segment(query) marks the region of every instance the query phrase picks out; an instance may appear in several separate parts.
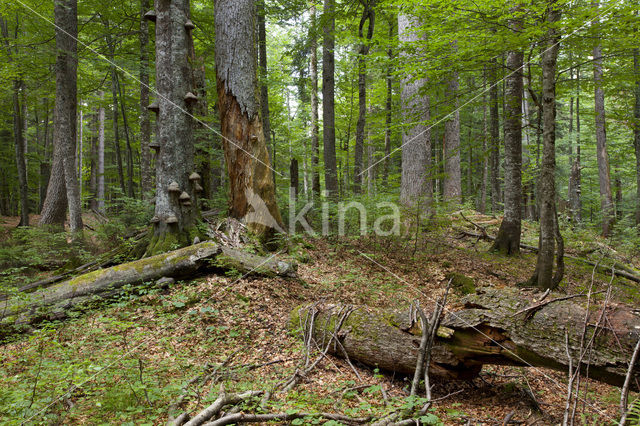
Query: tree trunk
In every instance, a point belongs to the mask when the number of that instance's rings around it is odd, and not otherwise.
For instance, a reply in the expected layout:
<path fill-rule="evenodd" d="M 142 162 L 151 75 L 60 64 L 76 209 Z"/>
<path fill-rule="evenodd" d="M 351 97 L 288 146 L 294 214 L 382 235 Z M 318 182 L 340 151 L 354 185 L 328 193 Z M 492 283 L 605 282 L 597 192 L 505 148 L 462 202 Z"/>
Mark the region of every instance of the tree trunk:
<path fill-rule="evenodd" d="M 522 75 L 523 55 L 521 51 L 513 50 L 507 52 L 507 58 L 506 62 L 508 75 L 505 82 L 505 116 L 504 120 L 505 136 L 505 177 L 504 216 L 495 242 L 491 250 L 510 255 L 519 253 L 519 247 L 521 235 L 521 220 L 522 180 L 521 175 L 522 153 L 522 133 L 521 124 L 523 80 Z M 510 25 L 513 31 L 517 33 L 521 28 L 521 22 L 514 19 Z"/>
<path fill-rule="evenodd" d="M 525 311 L 536 305 L 520 289 L 483 289 L 482 293 L 463 297 L 460 310 L 447 312 L 440 323 L 431 353 L 430 374 L 443 380 L 476 378 L 484 364 L 542 367 L 563 371 L 568 371 L 567 348 L 565 344 L 565 329 L 569 337 L 569 351 L 575 368 L 580 358 L 583 324 L 587 313 L 580 303 L 569 300 L 559 300 Z M 348 306 L 321 304 L 314 304 L 313 309 L 297 308 L 291 313 L 290 328 L 298 330 L 313 327 L 312 334 L 319 348 L 328 348 L 329 353 L 342 357 L 346 353 L 350 360 L 398 374 L 412 375 L 415 369 L 423 326 L 415 319 L 415 310 L 376 310 L 364 307 L 350 310 Z M 586 343 L 597 333 L 590 356 L 582 358 L 579 368 L 591 378 L 616 386 L 623 386 L 632 353 L 638 339 L 637 330 L 640 326 L 640 318 L 633 314 L 631 308 L 623 305 L 608 309 L 607 316 L 612 326 L 597 328 L 588 327 L 585 338 Z M 601 307 L 594 307 L 588 315 L 590 323 L 597 323 Z M 640 370 L 635 369 L 631 386 L 637 391 Z M 341 344 L 328 344 L 334 335 Z M 342 324 L 337 331 L 336 324 Z"/>
<path fill-rule="evenodd" d="M 212 270 L 232 270 L 259 275 L 293 277 L 297 276 L 295 266 L 275 259 L 262 257 L 227 247 L 222 247 L 213 242 L 204 242 L 177 250 L 132 262 L 90 272 L 37 291 L 3 302 L 3 309 L 0 318 L 0 341 L 8 335 L 25 331 L 26 327 L 47 319 L 51 320 L 65 318 L 71 310 L 86 307 L 96 300 L 112 297 L 118 294 L 123 287 L 157 280 L 162 277 L 181 278 L 191 278 Z"/>
<path fill-rule="evenodd" d="M 311 162 L 312 184 L 312 191 L 315 196 L 319 196 L 321 191 L 320 186 L 319 161 L 319 136 L 318 113 L 318 74 L 317 51 L 318 27 L 317 23 L 316 8 L 315 2 L 312 1 L 310 8 L 310 18 L 311 22 L 310 33 L 310 47 L 311 51 L 310 58 L 311 98 L 311 145 L 312 155 Z"/>
<path fill-rule="evenodd" d="M 636 175 L 637 191 L 636 202 L 635 221 L 636 225 L 640 226 L 640 50 L 636 48 L 633 49 L 634 67 L 635 85 L 634 124 L 633 128 L 634 132 L 634 142 L 636 161 Z"/>
<path fill-rule="evenodd" d="M 367 84 L 366 58 L 368 54 L 371 40 L 373 35 L 375 22 L 375 12 L 371 3 L 375 0 L 363 2 L 363 10 L 359 25 L 358 35 L 360 42 L 357 63 L 358 61 L 358 94 L 359 110 L 356 128 L 356 138 L 354 156 L 354 192 L 358 193 L 362 192 L 363 169 L 363 157 L 365 133 L 367 102 L 366 98 Z M 364 38 L 364 27 L 368 20 L 369 23 L 365 40 Z"/>
<path fill-rule="evenodd" d="M 140 0 L 140 20 L 139 35 L 140 51 L 139 58 L 140 62 L 139 67 L 140 91 L 139 121 L 140 129 L 140 145 L 141 155 L 140 159 L 141 187 L 141 198 L 145 199 L 150 196 L 152 189 L 152 178 L 150 145 L 151 139 L 151 126 L 148 106 L 150 103 L 150 86 L 149 73 L 150 65 L 148 48 L 149 40 L 149 25 L 148 20 L 144 18 L 144 14 L 150 9 L 150 0 Z"/>
<path fill-rule="evenodd" d="M 90 168 L 89 191 L 89 209 L 92 211 L 98 211 L 97 194 L 97 177 L 98 141 L 97 132 L 98 134 L 97 121 L 98 117 L 97 111 L 91 115 L 90 126 L 90 131 L 91 135 L 90 140 Z"/>
<path fill-rule="evenodd" d="M 82 232 L 82 222 L 80 197 L 75 165 L 76 139 L 77 77 L 77 0 L 56 0 L 54 8 L 54 13 L 56 28 L 56 47 L 57 51 L 56 66 L 56 94 L 53 120 L 54 124 L 53 144 L 54 148 L 52 169 L 40 222 L 41 225 L 64 225 L 67 204 L 69 209 L 69 221 L 71 232 Z"/>
<path fill-rule="evenodd" d="M 49 105 L 48 98 L 44 97 L 42 101 L 45 111 L 43 122 L 44 126 L 43 131 L 43 150 L 42 159 L 39 166 L 40 177 L 39 182 L 39 198 L 38 211 L 42 211 L 44 206 L 51 170 L 51 159 L 52 151 L 49 147 Z"/>
<path fill-rule="evenodd" d="M 385 143 L 384 152 L 384 166 L 382 179 L 384 188 L 386 189 L 388 185 L 388 177 L 390 172 L 391 156 L 391 136 L 392 114 L 392 97 L 393 93 L 392 89 L 393 61 L 393 50 L 391 41 L 394 39 L 394 20 L 389 18 L 389 30 L 388 35 L 389 47 L 387 50 L 387 57 L 388 63 L 385 76 L 386 84 L 385 118 L 385 135 L 384 139 Z"/>
<path fill-rule="evenodd" d="M 119 129 L 118 93 L 117 86 L 117 71 L 114 65 L 111 69 L 112 108 L 112 119 L 114 143 L 116 158 L 118 177 L 121 189 L 123 195 L 126 195 L 126 187 L 121 149 Z M 114 61 L 114 52 L 111 57 Z"/>
<path fill-rule="evenodd" d="M 580 134 L 580 68 L 578 67 L 576 71 L 576 91 L 575 114 L 576 118 L 575 137 L 575 145 L 576 147 L 575 156 L 571 164 L 570 177 L 570 204 L 572 212 L 572 217 L 575 223 L 579 223 L 582 221 L 581 210 L 582 212 L 581 193 L 581 157 Z"/>
<path fill-rule="evenodd" d="M 432 182 L 427 175 L 431 167 L 431 132 L 427 124 L 430 119 L 429 100 L 427 95 L 420 93 L 426 84 L 426 78 L 416 78 L 410 75 L 404 75 L 401 82 L 401 107 L 404 127 L 402 137 L 402 169 L 400 202 L 407 206 L 413 206 L 417 204 L 424 208 L 428 208 L 431 204 L 433 196 Z M 415 33 L 420 24 L 415 16 L 399 13 L 398 18 L 398 32 L 400 42 L 414 48 L 419 43 L 424 41 L 424 37 Z M 408 54 L 404 48 L 400 53 L 404 61 L 418 60 L 415 56 Z"/>
<path fill-rule="evenodd" d="M 271 144 L 271 131 L 269 105 L 268 89 L 267 78 L 268 80 L 266 31 L 265 0 L 259 0 L 256 2 L 257 12 L 258 34 L 258 49 L 260 84 L 260 102 L 264 137 L 267 150 Z M 269 156 L 271 160 L 271 153 Z"/>
<path fill-rule="evenodd" d="M 610 234 L 615 218 L 615 214 L 612 194 L 608 155 L 606 143 L 605 103 L 603 83 L 603 70 L 602 49 L 600 43 L 599 36 L 596 35 L 596 43 L 593 49 L 594 81 L 595 126 L 596 140 L 596 147 L 600 190 L 601 208 L 603 217 L 602 228 L 602 234 L 607 238 Z M 596 11 L 599 7 L 599 0 L 594 0 L 591 4 Z M 598 25 L 598 20 L 596 17 L 593 24 Z"/>
<path fill-rule="evenodd" d="M 499 123 L 498 96 L 498 84 L 499 84 L 497 71 L 498 63 L 494 58 L 489 65 L 489 81 L 491 85 L 489 92 L 490 94 L 490 173 L 491 183 L 491 209 L 494 214 L 500 209 L 500 170 L 499 166 L 500 150 Z"/>
<path fill-rule="evenodd" d="M 215 18 L 216 40 L 215 56 L 218 97 L 219 101 L 224 150 L 230 185 L 230 216 L 245 221 L 251 231 L 265 241 L 276 231 L 283 231 L 282 221 L 275 197 L 275 189 L 260 116 L 260 102 L 257 96 L 258 90 L 254 28 L 255 14 L 254 2 L 250 0 L 233 1 L 229 0 L 215 0 Z"/>
<path fill-rule="evenodd" d="M 157 139 L 159 147 L 156 162 L 156 196 L 155 213 L 153 219 L 153 234 L 147 250 L 147 255 L 152 255 L 190 244 L 194 237 L 196 219 L 198 215 L 197 201 L 201 177 L 194 173 L 193 113 L 194 93 L 192 70 L 189 61 L 191 29 L 185 26 L 190 16 L 189 0 L 157 0 L 155 4 L 156 20 L 156 83 L 158 95 L 159 109 L 157 117 Z"/>
<path fill-rule="evenodd" d="M 98 110 L 98 140 L 97 163 L 97 189 L 96 193 L 97 203 L 97 211 L 103 214 L 105 213 L 105 182 L 104 178 L 105 168 L 105 161 L 104 157 L 105 151 L 105 109 L 102 103 L 104 97 L 104 93 L 100 91 L 100 101 L 101 103 Z"/>
<path fill-rule="evenodd" d="M 555 27 L 562 15 L 554 0 L 550 0 L 547 12 L 547 20 L 549 27 L 547 34 L 547 42 L 542 57 L 543 91 L 542 95 L 543 117 L 543 155 L 539 178 L 537 183 L 540 221 L 539 245 L 536 269 L 531 279 L 531 283 L 543 289 L 555 289 L 563 276 L 559 274 L 553 275 L 553 266 L 555 251 L 557 219 L 556 212 L 555 161 L 556 119 L 556 73 L 560 36 Z"/>
<path fill-rule="evenodd" d="M 335 63 L 334 51 L 335 43 L 335 0 L 324 0 L 324 10 L 322 18 L 323 30 L 324 33 L 323 44 L 322 76 L 323 80 L 322 88 L 323 104 L 322 108 L 323 122 L 323 138 L 325 178 L 325 186 L 327 194 L 334 197 L 338 195 L 338 184 L 335 142 L 335 75 L 334 77 Z"/>
<path fill-rule="evenodd" d="M 290 193 L 297 201 L 299 194 L 299 166 L 297 158 L 291 158 L 290 163 Z"/>
<path fill-rule="evenodd" d="M 20 99 L 20 91 L 24 89 L 24 83 L 16 79 L 13 84 L 13 123 L 15 150 L 15 155 L 17 167 L 20 198 L 20 221 L 18 226 L 29 226 L 28 186 L 27 177 L 27 169 L 25 157 L 23 126 L 26 118 L 21 112 Z"/>
<path fill-rule="evenodd" d="M 456 203 L 461 203 L 462 199 L 460 153 L 460 114 L 457 107 L 458 103 L 457 99 L 459 87 L 458 74 L 457 71 L 452 74 L 445 90 L 445 99 L 451 106 L 453 110 L 451 117 L 445 121 L 444 142 L 444 175 L 443 194 L 445 200 Z"/>
<path fill-rule="evenodd" d="M 486 79 L 487 71 L 485 65 L 483 75 L 483 125 L 482 148 L 482 175 L 480 200 L 479 209 L 480 213 L 486 214 L 487 210 L 487 195 L 489 171 L 488 137 L 488 121 L 487 112 Z"/>
<path fill-rule="evenodd" d="M 126 146 L 127 174 L 127 196 L 131 198 L 135 198 L 133 178 L 134 173 L 133 156 L 127 117 L 125 107 L 124 90 L 122 86 L 125 83 L 121 83 L 119 78 L 116 73 L 116 81 L 118 92 L 118 96 L 120 100 L 120 108 L 122 115 L 125 136 Z"/>
<path fill-rule="evenodd" d="M 26 107 L 25 94 L 26 88 L 24 82 L 18 78 L 13 81 L 13 130 L 15 153 L 15 159 L 17 168 L 19 192 L 20 196 L 20 221 L 18 226 L 29 226 L 28 184 L 27 179 L 26 148 Z M 7 56 L 9 62 L 13 62 L 13 53 L 18 53 L 16 46 L 13 50 L 10 45 L 8 28 L 6 20 L 0 14 L 0 32 L 4 39 Z M 16 16 L 16 35 L 19 30 L 19 18 Z M 21 95 L 23 101 L 21 106 Z"/>

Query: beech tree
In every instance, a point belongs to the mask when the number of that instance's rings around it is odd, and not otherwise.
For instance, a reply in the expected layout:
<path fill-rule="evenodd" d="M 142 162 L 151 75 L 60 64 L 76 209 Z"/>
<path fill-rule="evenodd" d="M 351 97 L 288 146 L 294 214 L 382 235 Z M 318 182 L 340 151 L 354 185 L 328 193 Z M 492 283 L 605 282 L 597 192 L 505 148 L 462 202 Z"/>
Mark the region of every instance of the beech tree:
<path fill-rule="evenodd" d="M 282 229 L 282 221 L 275 197 L 274 182 L 260 115 L 260 101 L 257 95 L 258 91 L 256 49 L 254 25 L 256 13 L 254 1 L 249 0 L 216 0 L 214 5 L 216 34 L 215 55 L 218 97 L 224 153 L 230 183 L 229 216 L 245 220 L 250 230 L 264 240 L 270 237 L 278 228 Z"/>
<path fill-rule="evenodd" d="M 421 91 L 427 82 L 425 78 L 408 74 L 402 77 L 401 86 L 401 107 L 404 126 L 402 136 L 402 169 L 400 201 L 407 206 L 413 206 L 419 203 L 423 206 L 432 202 L 433 193 L 432 180 L 427 178 L 427 173 L 431 166 L 431 132 L 425 123 L 430 119 L 429 98 Z M 398 13 L 398 33 L 400 42 L 404 44 L 401 56 L 405 61 L 416 60 L 419 50 L 417 43 L 425 39 L 420 33 L 419 19 L 405 12 Z"/>

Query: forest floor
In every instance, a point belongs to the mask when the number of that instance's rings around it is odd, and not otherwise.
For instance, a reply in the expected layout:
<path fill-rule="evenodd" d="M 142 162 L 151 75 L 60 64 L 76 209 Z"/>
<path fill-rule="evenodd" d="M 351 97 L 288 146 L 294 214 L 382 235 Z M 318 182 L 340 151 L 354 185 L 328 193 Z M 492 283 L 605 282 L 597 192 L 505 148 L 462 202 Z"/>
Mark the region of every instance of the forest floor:
<path fill-rule="evenodd" d="M 0 347 L 0 424 L 42 423 L 87 424 L 165 424 L 168 408 L 193 378 L 215 371 L 213 379 L 204 386 L 190 385 L 180 411 L 197 412 L 215 400 L 223 383 L 227 391 L 267 390 L 291 375 L 306 350 L 300 339 L 288 326 L 289 313 L 297 306 L 319 300 L 383 307 L 403 306 L 416 299 L 428 307 L 443 293 L 447 275 L 454 272 L 473 278 L 477 286 L 506 287 L 527 280 L 535 265 L 535 255 L 526 252 L 512 259 L 488 253 L 489 243 L 466 237 L 461 238 L 456 228 L 472 226 L 454 215 L 436 226 L 403 238 L 352 237 L 304 239 L 293 256 L 299 263 L 299 279 L 227 276 L 210 276 L 186 282 L 176 282 L 168 290 L 147 289 L 145 294 L 124 294 L 117 300 L 65 322 L 48 324 L 34 333 Z M 538 368 L 486 366 L 478 378 L 470 382 L 436 382 L 433 397 L 440 398 L 462 390 L 434 404 L 431 412 L 444 424 L 502 424 L 507 416 L 521 424 L 560 424 L 564 410 L 567 380 L 564 373 Z M 292 410 L 336 412 L 356 417 L 372 415 L 377 417 L 408 404 L 410 380 L 356 365 L 360 379 L 345 360 L 327 356 L 295 389 L 272 400 L 268 412 Z M 616 424 L 620 389 L 587 380 L 578 405 L 578 424 Z M 606 288 L 612 278 L 595 272 L 590 266 L 569 260 L 562 290 L 571 293 L 587 290 L 593 279 L 594 291 Z M 615 277 L 616 300 L 639 303 L 639 286 Z M 495 235 L 499 219 L 477 215 L 469 217 Z M 525 227 L 525 243 L 536 245 L 535 226 Z M 568 247 L 578 254 L 583 240 Z M 0 218 L 3 228 L 13 223 L 7 218 Z"/>

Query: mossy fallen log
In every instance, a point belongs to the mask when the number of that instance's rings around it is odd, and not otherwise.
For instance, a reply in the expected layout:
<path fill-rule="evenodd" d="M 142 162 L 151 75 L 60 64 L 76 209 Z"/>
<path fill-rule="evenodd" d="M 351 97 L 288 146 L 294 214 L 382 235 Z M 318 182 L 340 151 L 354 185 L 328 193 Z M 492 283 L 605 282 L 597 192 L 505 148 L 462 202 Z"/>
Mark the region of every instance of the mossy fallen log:
<path fill-rule="evenodd" d="M 463 308 L 447 312 L 442 319 L 431 354 L 430 375 L 450 379 L 469 379 L 475 377 L 485 364 L 544 367 L 568 372 L 566 332 L 573 366 L 577 366 L 581 353 L 593 341 L 592 350 L 582 357 L 581 368 L 585 373 L 588 364 L 588 377 L 617 386 L 623 385 L 633 350 L 640 334 L 640 319 L 627 305 L 609 304 L 604 311 L 605 321 L 601 321 L 603 308 L 592 305 L 588 316 L 586 310 L 586 297 L 555 301 L 527 310 L 535 305 L 532 298 L 515 289 L 494 289 L 484 288 L 461 299 Z M 421 324 L 409 307 L 403 310 L 384 310 L 361 307 L 353 308 L 343 322 L 339 320 L 345 311 L 345 305 L 315 304 L 297 308 L 291 313 L 290 322 L 291 329 L 310 331 L 319 348 L 328 348 L 329 353 L 342 357 L 346 355 L 353 361 L 399 374 L 412 375 L 415 369 L 421 337 Z M 639 390 L 640 368 L 636 368 L 632 381 L 632 388 Z M 583 324 L 588 317 L 586 331 Z M 341 322 L 340 330 L 334 329 Z"/>
<path fill-rule="evenodd" d="M 65 318 L 70 310 L 82 308 L 94 301 L 111 297 L 121 292 L 123 287 L 137 284 L 153 282 L 163 277 L 169 277 L 178 279 L 195 277 L 209 271 L 225 270 L 231 267 L 241 273 L 249 273 L 287 276 L 292 277 L 296 274 L 295 266 L 276 259 L 247 254 L 238 250 L 227 249 L 213 242 L 204 242 L 173 251 L 115 266 L 90 272 L 31 293 L 21 294 L 2 302 L 0 306 L 0 340 L 9 335 L 27 330 L 31 325 L 46 320 Z"/>

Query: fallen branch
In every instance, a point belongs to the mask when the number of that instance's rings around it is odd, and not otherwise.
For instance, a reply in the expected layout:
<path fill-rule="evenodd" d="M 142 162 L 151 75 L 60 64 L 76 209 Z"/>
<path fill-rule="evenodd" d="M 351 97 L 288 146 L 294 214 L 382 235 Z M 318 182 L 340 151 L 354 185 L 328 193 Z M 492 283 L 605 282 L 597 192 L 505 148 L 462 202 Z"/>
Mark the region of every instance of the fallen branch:
<path fill-rule="evenodd" d="M 205 424 L 205 426 L 219 426 L 237 423 L 255 423 L 275 421 L 286 422 L 298 419 L 309 418 L 318 419 L 331 420 L 348 424 L 362 424 L 370 422 L 371 417 L 361 418 L 354 418 L 343 415 L 331 413 L 320 413 L 298 412 L 296 413 L 283 413 L 261 414 L 255 414 L 237 413 L 228 415 L 214 421 Z"/>

